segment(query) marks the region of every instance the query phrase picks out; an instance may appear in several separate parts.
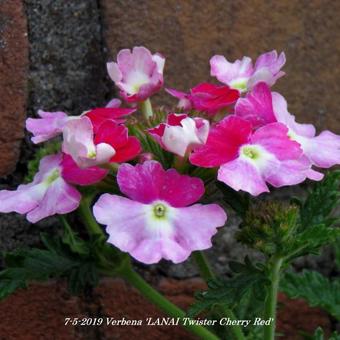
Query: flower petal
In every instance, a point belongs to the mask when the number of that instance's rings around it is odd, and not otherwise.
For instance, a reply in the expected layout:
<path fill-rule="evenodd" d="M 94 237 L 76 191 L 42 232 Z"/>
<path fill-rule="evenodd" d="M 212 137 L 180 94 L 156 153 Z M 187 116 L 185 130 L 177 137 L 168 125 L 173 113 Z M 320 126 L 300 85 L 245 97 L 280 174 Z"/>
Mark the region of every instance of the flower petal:
<path fill-rule="evenodd" d="M 49 186 L 44 196 L 37 207 L 29 212 L 28 211 L 27 218 L 29 222 L 35 223 L 46 217 L 51 216 L 57 214 L 64 214 L 68 213 L 77 209 L 79 205 L 81 197 L 80 193 L 73 187 L 65 182 L 62 178 L 58 178 Z"/>
<path fill-rule="evenodd" d="M 288 128 L 284 125 L 280 123 L 271 123 L 273 124 L 268 124 L 256 130 L 251 139 L 252 144 L 258 144 L 262 146 L 271 153 L 276 156 L 277 159 L 282 160 L 287 160 L 298 159 L 302 154 L 302 150 L 299 143 L 293 140 L 288 137 Z"/>
<path fill-rule="evenodd" d="M 85 186 L 94 184 L 102 180 L 108 174 L 109 170 L 100 168 L 95 166 L 86 168 L 87 169 L 82 169 L 76 164 L 71 156 L 64 154 L 63 159 L 61 164 L 62 166 L 62 177 L 69 183 Z"/>
<path fill-rule="evenodd" d="M 204 185 L 202 180 L 184 175 L 179 174 L 176 170 L 172 169 L 166 171 L 162 168 L 161 164 L 155 161 L 147 161 L 143 163 L 133 166 L 129 164 L 122 164 L 119 168 L 117 176 L 117 180 L 121 191 L 130 198 L 139 202 L 147 204 L 159 199 L 167 202 L 174 207 L 182 207 L 193 203 L 200 199 L 204 192 Z"/>
<path fill-rule="evenodd" d="M 37 144 L 48 140 L 53 138 L 62 133 L 62 130 L 68 119 L 68 115 L 63 112 L 46 112 L 39 109 L 38 114 L 41 118 L 28 118 L 26 121 L 26 129 L 34 135 L 31 139 L 33 143 Z"/>
<path fill-rule="evenodd" d="M 255 86 L 253 90 L 247 94 L 246 98 L 240 98 L 237 102 L 235 106 L 235 114 L 240 117 L 246 120 L 251 122 L 254 128 L 257 128 L 266 124 L 276 122 L 276 118 L 274 115 L 272 103 L 272 98 L 270 90 L 267 84 L 262 82 Z"/>
<path fill-rule="evenodd" d="M 238 158 L 234 160 L 222 165 L 219 169 L 218 174 L 218 179 L 237 191 L 241 190 L 249 193 L 254 196 L 258 196 L 260 194 L 264 192 L 270 192 L 261 173 L 259 169 L 251 163 Z"/>
<path fill-rule="evenodd" d="M 237 157 L 240 146 L 249 141 L 252 130 L 252 127 L 250 123 L 236 116 L 232 115 L 225 118 L 216 125 L 210 129 L 209 135 L 206 144 L 195 149 L 190 158 L 190 162 L 195 165 L 205 167 L 215 167 L 225 163 Z"/>

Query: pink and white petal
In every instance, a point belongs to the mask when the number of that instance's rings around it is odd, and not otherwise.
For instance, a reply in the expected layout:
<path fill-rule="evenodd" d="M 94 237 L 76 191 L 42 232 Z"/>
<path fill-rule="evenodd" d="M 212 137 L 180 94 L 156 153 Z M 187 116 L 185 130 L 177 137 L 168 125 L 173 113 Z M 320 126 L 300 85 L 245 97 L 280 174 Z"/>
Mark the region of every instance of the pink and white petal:
<path fill-rule="evenodd" d="M 205 190 L 203 181 L 199 178 L 192 177 L 185 175 L 180 174 L 174 169 L 168 169 L 164 177 L 163 185 L 159 189 L 159 199 L 163 200 L 167 202 L 174 207 L 184 207 L 194 203 L 198 201 L 203 195 Z"/>
<path fill-rule="evenodd" d="M 142 46 L 137 46 L 133 48 L 132 53 L 133 60 L 134 64 L 134 69 L 144 73 L 146 74 L 150 74 L 154 71 L 155 65 L 156 63 L 156 67 L 157 69 L 158 65 L 153 59 L 153 57 L 150 51 L 146 48 Z M 121 64 L 119 60 L 119 64 L 121 67 Z"/>
<path fill-rule="evenodd" d="M 109 235 L 108 242 L 114 245 L 123 251 L 131 253 L 134 249 L 140 245 L 142 241 L 146 238 L 147 234 L 145 230 L 146 226 L 146 210 L 145 205 L 117 195 L 103 194 L 100 197 L 93 207 L 93 213 L 97 221 L 101 224 L 106 225 L 106 231 Z"/>
<path fill-rule="evenodd" d="M 37 207 L 29 212 L 27 216 L 28 221 L 35 223 L 49 216 L 57 214 L 65 214 L 75 210 L 78 208 L 81 198 L 81 194 L 72 186 L 66 183 L 63 179 L 59 177 L 49 186 L 44 196 Z"/>
<path fill-rule="evenodd" d="M 254 128 L 257 128 L 266 124 L 272 123 L 276 121 L 274 114 L 272 102 L 272 98 L 270 90 L 266 83 L 261 82 L 255 86 L 253 90 L 244 98 L 240 98 L 237 102 L 235 106 L 235 114 L 240 117 L 246 120 L 251 122 Z"/>
<path fill-rule="evenodd" d="M 83 115 L 80 119 L 72 120 L 68 121 L 63 130 L 63 139 L 64 139 L 62 147 L 64 153 L 71 155 L 79 166 L 79 158 L 86 158 L 90 152 L 91 153 L 95 152 L 95 146 L 93 140 L 93 127 L 90 119 Z"/>
<path fill-rule="evenodd" d="M 121 81 L 123 77 L 122 73 L 119 68 L 118 64 L 114 62 L 109 62 L 106 64 L 108 73 L 110 77 L 116 84 L 120 82 Z"/>
<path fill-rule="evenodd" d="M 300 124 L 295 121 L 295 116 L 288 112 L 288 107 L 287 102 L 283 96 L 277 92 L 273 92 L 272 95 L 274 113 L 277 121 L 284 124 L 295 133 L 302 136 L 307 137 L 314 137 L 316 133 L 315 127 L 311 124 Z"/>
<path fill-rule="evenodd" d="M 258 83 L 263 82 L 270 86 L 274 85 L 276 81 L 276 77 L 271 73 L 269 69 L 265 68 L 261 68 L 261 69 L 256 70 L 253 75 L 249 78 L 247 85 L 247 87 L 249 90 L 255 87 Z"/>
<path fill-rule="evenodd" d="M 279 187 L 291 185 L 296 185 L 302 183 L 307 178 L 311 175 L 311 165 L 309 161 L 306 157 L 302 156 L 299 160 L 285 160 L 280 162 L 280 166 L 278 170 L 272 173 L 265 178 L 267 182 L 275 187 Z"/>
<path fill-rule="evenodd" d="M 310 169 L 307 173 L 307 178 L 311 180 L 318 181 L 322 180 L 324 178 L 324 174 L 320 172 L 313 170 L 315 169 Z"/>
<path fill-rule="evenodd" d="M 176 241 L 182 248 L 186 249 L 190 252 L 198 250 L 202 250 L 210 248 L 212 246 L 211 239 L 217 232 L 217 228 L 224 226 L 227 220 L 227 216 L 224 210 L 219 205 L 215 204 L 201 205 L 203 204 L 195 204 L 195 205 L 188 207 L 176 209 L 176 214 L 173 222 L 175 227 L 175 237 Z"/>
<path fill-rule="evenodd" d="M 62 168 L 62 175 L 63 179 L 69 183 L 83 186 L 90 185 L 94 184 L 101 181 L 108 174 L 109 170 L 100 168 L 95 166 L 86 168 L 87 169 L 81 169 L 74 161 L 70 155 L 64 154 L 63 159 L 61 164 Z"/>
<path fill-rule="evenodd" d="M 268 52 L 261 55 L 257 58 L 255 65 L 255 70 L 261 69 L 262 68 L 266 68 L 270 70 L 270 71 L 273 75 L 277 75 L 286 62 L 285 52 L 281 52 L 279 56 L 278 55 L 276 50 L 275 50 Z"/>
<path fill-rule="evenodd" d="M 288 160 L 297 159 L 301 156 L 303 152 L 298 142 L 291 140 L 288 136 L 288 128 L 284 124 L 278 123 L 272 123 L 264 126 L 255 131 L 255 132 L 251 138 L 251 143 L 261 145 L 268 151 L 274 155 L 280 160 Z"/>
<path fill-rule="evenodd" d="M 112 157 L 116 154 L 116 150 L 109 144 L 105 143 L 100 143 L 96 145 L 96 154 L 95 163 L 99 165 L 109 163 Z"/>
<path fill-rule="evenodd" d="M 260 194 L 266 192 L 270 192 L 258 168 L 249 162 L 239 158 L 234 160 L 222 165 L 219 169 L 218 174 L 218 180 L 223 182 L 232 188 L 237 191 L 241 190 L 249 193 L 254 196 L 258 196 Z"/>
<path fill-rule="evenodd" d="M 30 184 L 26 185 L 21 185 L 15 190 L 0 190 L 0 213 L 6 213 L 15 212 L 21 214 L 26 214 L 37 206 L 47 190 L 47 186 L 44 184 L 39 184 L 35 185 Z"/>
<path fill-rule="evenodd" d="M 196 146 L 202 144 L 199 139 L 196 133 L 196 125 L 194 120 L 190 118 L 186 118 L 181 122 L 182 126 L 166 126 L 162 138 L 162 144 L 164 145 L 165 149 L 178 155 L 184 157 L 190 146 Z"/>
<path fill-rule="evenodd" d="M 316 137 L 312 138 L 306 138 L 303 140 L 302 145 L 305 155 L 309 158 L 313 165 L 323 168 L 328 168 L 338 164 L 340 164 L 340 136 L 333 133 L 329 131 L 324 131 Z"/>
<path fill-rule="evenodd" d="M 237 60 L 232 63 L 228 61 L 225 57 L 220 55 L 215 55 L 210 60 L 211 71 L 211 75 L 216 77 L 220 82 L 230 85 L 230 83 L 240 78 L 248 78 L 252 74 L 253 70 L 252 62 L 249 57 L 243 57 L 242 60 Z"/>
<path fill-rule="evenodd" d="M 61 133 L 63 128 L 68 120 L 68 115 L 63 112 L 46 112 L 39 109 L 38 114 L 41 118 L 28 118 L 26 121 L 26 129 L 34 135 L 31 139 L 33 143 L 37 144 L 48 140 L 55 137 Z"/>
<path fill-rule="evenodd" d="M 120 99 L 114 98 L 112 99 L 107 103 L 105 107 L 108 108 L 118 108 L 120 107 L 122 103 Z"/>
<path fill-rule="evenodd" d="M 165 59 L 164 56 L 159 53 L 154 53 L 156 54 L 152 55 L 152 60 L 156 63 L 157 67 L 157 71 L 159 74 L 163 74 L 164 67 L 165 63 Z"/>

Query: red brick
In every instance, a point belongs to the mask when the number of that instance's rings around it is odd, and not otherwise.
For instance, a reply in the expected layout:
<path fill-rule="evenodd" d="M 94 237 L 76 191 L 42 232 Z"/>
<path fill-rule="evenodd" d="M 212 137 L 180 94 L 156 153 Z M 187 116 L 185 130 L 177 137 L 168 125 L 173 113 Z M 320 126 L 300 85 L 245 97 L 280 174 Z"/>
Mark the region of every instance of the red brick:
<path fill-rule="evenodd" d="M 13 0 L 9 1 L 0 1 L 0 129 L 1 133 L 0 138 L 0 177 L 5 175 L 13 171 L 19 156 L 21 140 L 24 135 L 24 126 L 27 91 L 28 51 L 27 26 L 24 10 L 23 1 L 19 0 Z"/>
<path fill-rule="evenodd" d="M 285 69 L 288 75 L 279 81 L 279 85 L 275 89 L 280 91 L 288 100 L 290 111 L 298 116 L 299 121 L 313 122 L 320 128 L 328 128 L 340 133 L 339 95 L 340 91 L 340 21 L 338 17 L 340 10 L 340 1 L 325 1 L 313 0 L 305 2 L 299 0 L 281 1 L 241 0 L 237 1 L 227 0 L 195 0 L 179 1 L 175 0 L 141 1 L 129 0 L 119 1 L 101 0 L 102 16 L 104 20 L 104 35 L 110 56 L 114 57 L 119 49 L 143 45 L 154 51 L 160 51 L 167 57 L 166 66 L 166 86 L 184 90 L 200 82 L 209 80 L 209 58 L 215 54 L 222 54 L 231 60 L 247 55 L 254 58 L 263 52 L 274 49 L 286 51 L 288 61 Z"/>

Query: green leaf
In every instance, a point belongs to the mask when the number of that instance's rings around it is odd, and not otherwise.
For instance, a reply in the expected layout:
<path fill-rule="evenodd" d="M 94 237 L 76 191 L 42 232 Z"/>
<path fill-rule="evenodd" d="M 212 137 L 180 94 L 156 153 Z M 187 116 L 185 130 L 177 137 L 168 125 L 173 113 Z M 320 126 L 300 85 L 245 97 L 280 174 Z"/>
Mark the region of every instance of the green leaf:
<path fill-rule="evenodd" d="M 267 277 L 262 268 L 259 267 L 252 264 L 248 258 L 246 258 L 244 263 L 238 263 L 234 262 L 231 264 L 231 268 L 236 269 L 235 275 L 227 281 L 220 279 L 212 280 L 208 282 L 208 290 L 204 292 L 200 292 L 195 295 L 196 301 L 189 309 L 188 314 L 190 317 L 194 317 L 204 311 L 209 311 L 220 305 L 226 306 L 229 308 L 234 309 L 246 295 L 247 293 L 252 294 L 256 299 L 264 301 L 266 291 L 266 287 L 269 283 Z"/>
<path fill-rule="evenodd" d="M 286 259 L 287 260 L 291 261 L 296 258 L 309 254 L 318 254 L 321 247 L 327 244 L 333 243 L 340 235 L 340 228 L 327 227 L 324 223 L 319 225 L 314 225 L 297 234 L 295 238 L 287 248 L 286 247 L 288 255 Z"/>
<path fill-rule="evenodd" d="M 313 336 L 312 337 L 308 337 L 307 339 L 314 340 L 340 340 L 340 334 L 336 332 L 333 332 L 331 336 L 327 339 L 325 336 L 323 329 L 320 327 L 318 327 L 315 332 Z"/>
<path fill-rule="evenodd" d="M 305 229 L 313 225 L 324 224 L 328 227 L 332 226 L 338 221 L 331 216 L 331 215 L 335 207 L 339 206 L 340 171 L 334 171 L 328 173 L 323 181 L 315 183 L 306 200 L 301 204 L 300 215 L 300 225 L 301 229 Z"/>
<path fill-rule="evenodd" d="M 0 272 L 0 299 L 4 298 L 19 288 L 25 288 L 30 281 L 44 281 L 50 278 L 62 277 L 67 279 L 70 291 L 74 294 L 78 293 L 83 289 L 87 287 L 96 285 L 98 281 L 99 273 L 96 261 L 96 256 L 91 252 L 93 246 L 89 244 L 86 251 L 83 243 L 80 247 L 78 242 L 70 242 L 69 236 L 66 243 L 62 243 L 61 239 L 56 238 L 52 239 L 43 234 L 42 239 L 47 249 L 40 249 L 36 248 L 17 250 L 11 253 L 5 254 L 5 259 L 6 269 Z M 81 248 L 81 254 L 78 252 Z"/>
<path fill-rule="evenodd" d="M 281 281 L 281 291 L 288 295 L 291 298 L 302 298 L 306 300 L 311 307 L 321 307 L 338 320 L 340 320 L 340 280 L 330 280 L 317 272 L 305 270 L 299 274 L 288 272 L 285 275 Z"/>
<path fill-rule="evenodd" d="M 83 240 L 77 236 L 77 235 L 71 228 L 67 221 L 65 216 L 60 215 L 60 218 L 64 227 L 64 232 L 62 238 L 62 242 L 66 245 L 68 245 L 71 251 L 77 254 L 86 256 L 89 255 L 89 249 L 87 243 Z"/>

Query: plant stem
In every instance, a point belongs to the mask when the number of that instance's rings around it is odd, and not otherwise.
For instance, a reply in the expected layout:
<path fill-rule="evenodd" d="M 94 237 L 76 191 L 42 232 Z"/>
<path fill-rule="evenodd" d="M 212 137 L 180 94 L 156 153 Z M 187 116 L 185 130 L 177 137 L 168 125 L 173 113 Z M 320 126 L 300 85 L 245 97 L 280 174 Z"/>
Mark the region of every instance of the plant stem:
<path fill-rule="evenodd" d="M 193 253 L 193 257 L 195 261 L 200 272 L 201 277 L 207 282 L 208 281 L 215 278 L 215 275 L 212 270 L 203 252 L 201 251 L 196 251 L 194 252 Z"/>
<path fill-rule="evenodd" d="M 153 111 L 150 99 L 149 98 L 139 103 L 139 107 L 143 115 L 143 116 L 148 123 L 149 119 L 149 118 L 153 116 Z"/>
<path fill-rule="evenodd" d="M 129 266 L 125 266 L 119 273 L 123 278 L 133 286 L 145 297 L 151 302 L 157 306 L 165 312 L 171 317 L 176 318 L 180 318 L 182 321 L 182 325 L 196 335 L 205 340 L 218 340 L 219 338 L 207 329 L 201 326 L 197 325 L 188 325 L 190 319 L 186 317 L 186 313 L 173 304 L 153 288 L 138 274 Z M 184 322 L 183 318 L 186 318 L 186 323 L 184 326 Z"/>
<path fill-rule="evenodd" d="M 91 235 L 95 235 L 101 237 L 105 237 L 105 235 L 102 229 L 98 224 L 94 218 L 91 211 L 90 207 L 92 199 L 92 196 L 84 196 L 81 201 L 78 210 L 87 229 L 89 234 Z"/>
<path fill-rule="evenodd" d="M 279 285 L 280 275 L 280 270 L 283 262 L 282 258 L 277 256 L 273 256 L 270 277 L 271 284 L 265 305 L 265 312 L 264 316 L 265 320 L 271 319 L 269 325 L 265 326 L 264 333 L 264 340 L 275 340 L 276 319 L 277 299 Z"/>
<path fill-rule="evenodd" d="M 215 279 L 215 275 L 211 268 L 207 259 L 202 251 L 197 251 L 193 253 L 193 257 L 195 260 L 200 272 L 202 278 L 207 282 L 210 280 Z M 235 339 L 240 340 L 244 340 L 245 338 L 242 329 L 237 325 L 231 325 L 230 327 Z M 238 320 L 232 311 L 232 310 L 221 305 L 218 309 L 219 309 L 219 314 L 221 314 L 225 317 L 229 317 L 232 320 Z"/>

